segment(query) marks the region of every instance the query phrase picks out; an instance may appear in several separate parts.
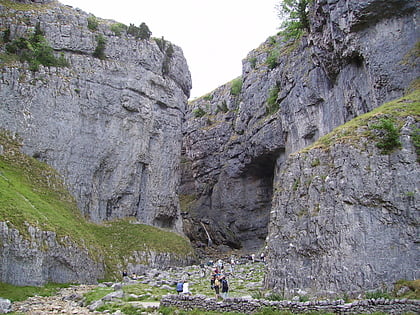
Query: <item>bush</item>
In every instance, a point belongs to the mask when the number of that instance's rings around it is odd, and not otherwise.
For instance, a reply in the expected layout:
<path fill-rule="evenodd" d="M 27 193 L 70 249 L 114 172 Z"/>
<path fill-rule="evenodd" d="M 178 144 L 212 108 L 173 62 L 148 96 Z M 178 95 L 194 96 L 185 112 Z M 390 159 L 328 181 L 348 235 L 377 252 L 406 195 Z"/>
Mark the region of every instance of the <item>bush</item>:
<path fill-rule="evenodd" d="M 220 112 L 227 113 L 229 111 L 226 101 L 223 101 L 221 105 L 217 105 L 217 111 L 215 112 Z"/>
<path fill-rule="evenodd" d="M 17 55 L 21 62 L 28 61 L 29 67 L 32 71 L 37 71 L 40 65 L 49 66 L 65 67 L 69 65 L 68 61 L 65 58 L 63 52 L 58 59 L 54 54 L 54 51 L 45 38 L 38 24 L 35 29 L 35 32 L 28 37 L 30 38 L 22 37 L 17 38 L 6 45 L 6 53 Z"/>
<path fill-rule="evenodd" d="M 378 133 L 376 137 L 377 137 L 378 141 L 376 145 L 381 150 L 381 154 L 388 154 L 395 149 L 401 147 L 401 143 L 399 140 L 400 135 L 399 130 L 395 125 L 393 119 L 387 118 L 381 118 L 378 124 L 371 125 L 371 129 L 375 129 Z"/>
<path fill-rule="evenodd" d="M 275 113 L 279 110 L 279 105 L 277 100 L 279 92 L 280 92 L 280 89 L 277 85 L 270 90 L 266 105 L 266 115 L 271 115 Z"/>
<path fill-rule="evenodd" d="M 98 29 L 99 23 L 98 19 L 95 16 L 91 15 L 93 16 L 89 16 L 87 19 L 88 24 L 88 28 L 92 31 L 96 31 Z"/>
<path fill-rule="evenodd" d="M 149 40 L 151 36 L 152 32 L 149 29 L 147 25 L 143 22 L 142 22 L 139 28 L 139 35 L 138 37 L 143 40 Z"/>
<path fill-rule="evenodd" d="M 415 128 L 412 133 L 411 135 L 413 143 L 414 146 L 416 151 L 417 157 L 417 161 L 420 162 L 420 130 L 419 128 Z"/>
<path fill-rule="evenodd" d="M 383 290 L 376 290 L 378 291 L 370 292 L 366 292 L 365 294 L 365 298 L 368 299 L 377 299 L 381 298 L 390 299 L 392 298 L 390 294 Z"/>
<path fill-rule="evenodd" d="M 149 29 L 147 25 L 143 22 L 139 27 L 135 26 L 135 25 L 130 23 L 129 27 L 128 28 L 127 33 L 133 36 L 137 39 L 150 39 L 152 33 Z"/>
<path fill-rule="evenodd" d="M 231 89 L 230 90 L 230 94 L 234 96 L 238 96 L 240 93 L 242 89 L 242 83 L 243 85 L 242 78 L 243 77 L 240 77 L 232 81 Z"/>
<path fill-rule="evenodd" d="M 97 48 L 96 46 L 94 53 L 93 51 L 93 56 L 102 60 L 106 59 L 105 51 L 106 45 L 106 39 L 101 35 L 100 35 L 96 37 L 97 43 Z"/>
<path fill-rule="evenodd" d="M 269 69 L 273 69 L 279 65 L 278 59 L 279 59 L 280 54 L 278 50 L 276 49 L 272 49 L 268 57 L 267 58 L 266 62 L 269 68 Z"/>
<path fill-rule="evenodd" d="M 206 113 L 203 109 L 199 107 L 200 108 L 195 109 L 193 112 L 194 116 L 197 118 L 203 117 Z"/>
<path fill-rule="evenodd" d="M 10 29 L 7 29 L 3 31 L 2 39 L 3 43 L 9 43 L 10 41 Z"/>
<path fill-rule="evenodd" d="M 115 23 L 110 26 L 111 31 L 117 36 L 120 36 L 123 32 L 127 31 L 128 27 L 125 24 L 121 23 Z"/>

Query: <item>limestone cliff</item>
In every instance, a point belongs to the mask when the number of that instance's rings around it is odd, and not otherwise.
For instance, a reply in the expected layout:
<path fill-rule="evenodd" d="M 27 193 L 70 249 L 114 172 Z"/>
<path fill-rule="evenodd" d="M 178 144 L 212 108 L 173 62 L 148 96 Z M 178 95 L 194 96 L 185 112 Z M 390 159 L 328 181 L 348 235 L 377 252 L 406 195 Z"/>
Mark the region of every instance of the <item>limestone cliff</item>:
<path fill-rule="evenodd" d="M 66 67 L 48 67 L 40 66 L 38 71 L 30 71 L 27 64 L 5 58 L 5 42 L 0 47 L 3 59 L 0 75 L 0 127 L 18 134 L 23 138 L 25 153 L 49 164 L 59 171 L 76 199 L 83 214 L 95 222 L 117 218 L 134 217 L 143 223 L 181 231 L 177 190 L 179 179 L 179 160 L 181 149 L 181 125 L 191 85 L 190 74 L 181 49 L 162 39 L 137 39 L 127 33 L 127 28 L 117 30 L 118 22 L 100 19 L 52 0 L 42 4 L 17 4 L 12 1 L 4 1 L 0 7 L 0 31 L 12 40 L 30 35 L 38 25 L 57 56 L 61 54 L 70 64 Z M 101 41 L 106 43 L 102 58 L 92 56 Z"/>
<path fill-rule="evenodd" d="M 418 53 L 418 1 L 322 1 L 313 1 L 310 10 L 311 32 L 296 42 L 283 42 L 281 37 L 273 36 L 257 49 L 251 52 L 243 62 L 243 72 L 241 77 L 192 102 L 184 133 L 185 171 L 181 192 L 188 203 L 183 207 L 191 213 L 186 215 L 187 228 L 191 221 L 200 220 L 213 230 L 211 234 L 217 244 L 225 244 L 250 250 L 258 250 L 264 244 L 271 206 L 273 178 L 277 178 L 276 171 L 290 154 L 310 144 L 336 127 L 353 118 L 369 111 L 386 101 L 401 96 L 408 85 L 417 77 L 419 72 Z M 201 225 L 195 225 L 193 231 L 187 231 L 200 245 L 207 239 Z"/>
<path fill-rule="evenodd" d="M 274 193 L 267 240 L 269 257 L 266 285 L 289 297 L 297 295 L 337 296 L 345 294 L 353 296 L 369 290 L 392 289 L 392 284 L 401 279 L 414 280 L 420 278 L 419 247 L 419 216 L 420 134 L 420 89 L 416 93 L 380 107 L 376 110 L 340 127 L 316 143 L 313 147 L 292 154 L 281 167 L 274 184 Z M 396 128 L 400 129 L 395 148 L 385 152 L 376 146 L 386 139 L 387 131 L 377 129 L 384 121 L 393 123 Z"/>

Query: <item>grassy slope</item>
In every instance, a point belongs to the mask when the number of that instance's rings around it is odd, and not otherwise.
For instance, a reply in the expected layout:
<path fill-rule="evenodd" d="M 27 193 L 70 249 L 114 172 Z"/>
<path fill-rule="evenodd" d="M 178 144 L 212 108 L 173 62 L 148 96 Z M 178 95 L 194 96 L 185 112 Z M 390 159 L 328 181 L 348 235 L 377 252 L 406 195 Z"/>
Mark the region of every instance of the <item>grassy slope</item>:
<path fill-rule="evenodd" d="M 0 156 L 0 221 L 7 221 L 9 226 L 17 228 L 24 237 L 29 237 L 26 225 L 36 226 L 45 231 L 55 231 L 59 239 L 64 236 L 68 236 L 78 244 L 82 244 L 90 249 L 92 253 L 97 253 L 105 259 L 110 276 L 116 269 L 116 264 L 122 263 L 123 257 L 129 257 L 131 252 L 135 250 L 143 251 L 148 250 L 159 252 L 168 252 L 180 255 L 192 255 L 192 250 L 188 240 L 176 234 L 153 227 L 140 224 L 133 224 L 126 220 L 110 222 L 105 225 L 99 225 L 88 222 L 80 215 L 75 202 L 63 184 L 59 175 L 47 165 L 20 153 L 20 143 L 1 130 L 0 135 L 0 142 L 4 150 L 4 154 Z"/>

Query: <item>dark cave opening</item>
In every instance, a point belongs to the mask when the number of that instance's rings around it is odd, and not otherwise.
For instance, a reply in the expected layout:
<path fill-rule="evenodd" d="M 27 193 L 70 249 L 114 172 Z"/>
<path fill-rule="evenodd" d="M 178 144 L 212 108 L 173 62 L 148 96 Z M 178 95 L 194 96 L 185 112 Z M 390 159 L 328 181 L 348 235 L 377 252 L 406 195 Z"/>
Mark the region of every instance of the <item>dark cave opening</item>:
<path fill-rule="evenodd" d="M 276 163 L 280 153 L 277 151 L 261 155 L 254 159 L 245 168 L 241 178 L 243 190 L 239 196 L 241 204 L 241 212 L 231 224 L 231 228 L 236 232 L 241 242 L 242 248 L 248 252 L 255 252 L 259 251 L 263 248 L 268 231 L 268 226 L 270 215 L 273 193 L 273 183 L 275 172 Z"/>

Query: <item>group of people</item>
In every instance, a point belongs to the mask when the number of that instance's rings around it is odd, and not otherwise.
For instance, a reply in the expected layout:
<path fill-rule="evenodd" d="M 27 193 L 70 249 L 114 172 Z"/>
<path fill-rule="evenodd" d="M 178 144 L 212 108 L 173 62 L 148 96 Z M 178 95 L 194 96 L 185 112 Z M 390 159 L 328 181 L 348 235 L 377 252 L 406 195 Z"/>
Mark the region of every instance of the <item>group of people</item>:
<path fill-rule="evenodd" d="M 217 267 L 213 272 L 211 278 L 211 288 L 215 290 L 215 293 L 216 299 L 219 299 L 220 297 L 224 299 L 228 297 L 229 286 L 228 283 L 226 276 Z"/>

